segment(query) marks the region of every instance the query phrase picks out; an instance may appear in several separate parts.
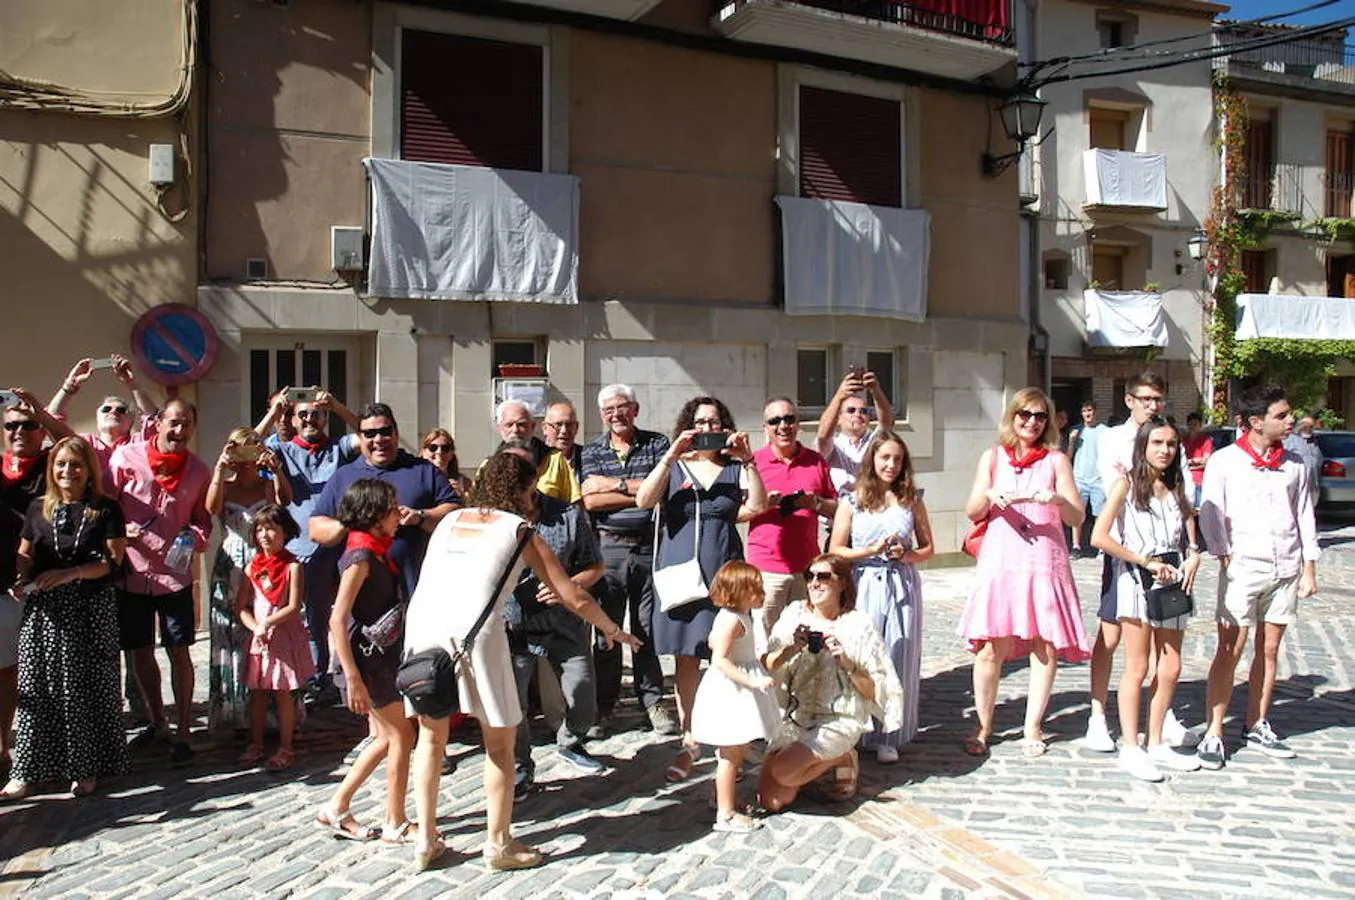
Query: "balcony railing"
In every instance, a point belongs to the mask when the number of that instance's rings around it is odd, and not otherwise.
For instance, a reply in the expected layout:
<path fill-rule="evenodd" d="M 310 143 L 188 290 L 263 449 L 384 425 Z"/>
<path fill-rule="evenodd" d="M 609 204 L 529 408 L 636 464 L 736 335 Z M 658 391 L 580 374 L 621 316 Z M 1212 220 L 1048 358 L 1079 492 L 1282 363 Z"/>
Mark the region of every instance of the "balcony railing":
<path fill-rule="evenodd" d="M 1343 43 L 1345 34 L 1340 34 L 1340 40 L 1327 41 L 1321 40 L 1296 41 L 1232 53 L 1214 59 L 1215 68 L 1224 67 L 1236 72 L 1248 72 L 1326 81 L 1355 86 L 1355 45 Z M 1272 36 L 1278 33 L 1272 30 L 1249 29 L 1216 33 L 1217 44 L 1224 47 L 1263 36 Z"/>
<path fill-rule="evenodd" d="M 1323 175 L 1325 199 L 1324 209 L 1326 217 L 1350 218 L 1352 209 L 1352 195 L 1355 191 L 1355 172 L 1335 172 L 1327 171 Z"/>
<path fill-rule="evenodd" d="M 1303 167 L 1296 163 L 1281 162 L 1263 166 L 1254 166 L 1248 170 L 1241 188 L 1241 208 L 1248 209 L 1282 211 L 1305 217 L 1317 216 L 1317 209 L 1303 190 Z"/>
<path fill-rule="evenodd" d="M 986 42 L 1005 47 L 1014 46 L 1014 32 L 1010 24 L 1008 0 L 913 0 L 909 3 L 898 0 L 797 0 L 802 5 L 884 22 L 897 23 Z"/>

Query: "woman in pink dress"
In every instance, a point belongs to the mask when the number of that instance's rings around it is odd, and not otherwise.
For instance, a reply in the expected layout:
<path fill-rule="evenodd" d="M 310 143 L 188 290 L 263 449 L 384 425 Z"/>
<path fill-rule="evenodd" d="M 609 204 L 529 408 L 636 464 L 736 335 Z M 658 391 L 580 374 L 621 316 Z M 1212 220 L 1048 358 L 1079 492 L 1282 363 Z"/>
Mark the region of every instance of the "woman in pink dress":
<path fill-rule="evenodd" d="M 973 683 L 978 729 L 964 744 L 966 754 L 985 756 L 992 731 L 995 700 L 1003 662 L 1029 653 L 1030 673 L 1022 747 L 1026 757 L 1041 756 L 1048 748 L 1041 728 L 1060 657 L 1069 662 L 1085 661 L 1090 655 L 1062 527 L 1078 528 L 1085 516 L 1067 456 L 1058 450 L 1058 431 L 1052 424 L 1054 405 L 1040 388 L 1028 387 L 1017 392 L 1003 413 L 997 445 L 982 453 L 965 511 L 973 522 L 989 521 L 977 560 L 977 587 L 964 609 L 958 629 L 974 653 Z"/>

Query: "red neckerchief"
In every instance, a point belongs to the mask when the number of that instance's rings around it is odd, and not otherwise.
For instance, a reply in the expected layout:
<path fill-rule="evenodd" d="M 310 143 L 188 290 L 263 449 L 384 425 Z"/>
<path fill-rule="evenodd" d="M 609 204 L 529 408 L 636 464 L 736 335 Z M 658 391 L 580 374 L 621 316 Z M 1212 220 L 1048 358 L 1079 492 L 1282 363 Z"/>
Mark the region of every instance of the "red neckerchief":
<path fill-rule="evenodd" d="M 1048 448 L 1042 445 L 1033 448 L 1018 460 L 1014 446 L 1006 446 L 1005 449 L 1009 462 L 1014 469 L 1020 470 L 1032 467 L 1048 454 Z"/>
<path fill-rule="evenodd" d="M 254 557 L 247 568 L 247 576 L 259 592 L 262 593 L 272 607 L 276 608 L 284 604 L 284 593 L 288 585 L 288 566 L 296 560 L 293 554 L 284 548 L 274 555 L 267 555 L 261 552 Z"/>
<path fill-rule="evenodd" d="M 1282 445 L 1276 445 L 1267 449 L 1263 455 L 1257 452 L 1252 445 L 1248 435 L 1244 435 L 1241 439 L 1236 441 L 1253 462 L 1253 467 L 1257 469 L 1279 470 L 1284 449 Z"/>
<path fill-rule="evenodd" d="M 174 453 L 165 453 L 158 450 L 158 440 L 151 440 L 146 443 L 148 461 L 155 479 L 166 492 L 173 494 L 177 492 L 188 457 L 187 450 Z"/>
<path fill-rule="evenodd" d="M 8 482 L 19 482 L 25 479 L 34 466 L 40 462 L 42 456 L 23 457 L 17 456 L 8 451 L 3 453 L 3 461 L 0 465 L 0 471 L 4 480 Z"/>
<path fill-rule="evenodd" d="M 391 574 L 398 574 L 398 568 L 389 557 L 389 550 L 393 542 L 393 537 L 380 538 L 364 531 L 350 531 L 347 536 L 346 545 L 346 550 L 365 549 L 369 551 L 380 560 L 384 562 Z"/>
<path fill-rule="evenodd" d="M 322 436 L 320 440 L 313 443 L 307 441 L 298 434 L 292 437 L 290 442 L 299 447 L 314 455 L 327 446 L 329 442 L 327 437 Z"/>

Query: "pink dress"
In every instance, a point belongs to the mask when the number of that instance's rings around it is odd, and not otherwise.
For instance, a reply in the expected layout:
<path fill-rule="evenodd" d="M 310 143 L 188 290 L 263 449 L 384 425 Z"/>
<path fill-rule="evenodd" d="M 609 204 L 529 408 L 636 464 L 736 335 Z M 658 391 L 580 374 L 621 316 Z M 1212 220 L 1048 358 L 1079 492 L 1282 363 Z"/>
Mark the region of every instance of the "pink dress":
<path fill-rule="evenodd" d="M 995 638 L 1015 637 L 1008 660 L 1029 654 L 1031 639 L 1039 638 L 1051 643 L 1066 662 L 1083 662 L 1091 656 L 1061 525 L 1059 505 L 1019 501 L 1000 511 L 994 510 L 977 562 L 977 585 L 961 616 L 957 632 L 969 641 L 970 652 L 976 652 L 982 642 Z M 1005 449 L 996 446 L 995 487 L 1009 494 L 1027 496 L 1041 490 L 1054 490 L 1056 481 L 1056 461 L 1063 455 L 1055 450 L 1027 469 L 1018 470 L 1012 466 Z"/>
<path fill-rule="evenodd" d="M 306 630 L 299 615 L 291 617 L 274 627 L 272 634 L 265 642 L 256 635 L 251 636 L 245 686 L 252 690 L 290 691 L 299 689 L 315 672 Z M 273 612 L 273 607 L 258 588 L 253 587 L 253 614 L 259 622 Z"/>

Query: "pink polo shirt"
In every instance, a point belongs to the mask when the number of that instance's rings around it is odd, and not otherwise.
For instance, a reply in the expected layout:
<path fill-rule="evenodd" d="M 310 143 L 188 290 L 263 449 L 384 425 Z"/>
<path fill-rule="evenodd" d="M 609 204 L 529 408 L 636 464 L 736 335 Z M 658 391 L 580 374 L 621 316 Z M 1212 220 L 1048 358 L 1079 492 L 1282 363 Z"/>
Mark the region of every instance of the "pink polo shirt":
<path fill-rule="evenodd" d="M 205 496 L 211 474 L 209 467 L 195 455 L 189 454 L 177 491 L 173 494 L 166 492 L 155 479 L 148 460 L 146 441 L 120 444 L 114 451 L 109 464 L 112 478 L 108 494 L 120 504 L 127 522 L 139 524 L 143 530 L 139 539 L 127 541 L 124 587 L 129 592 L 158 596 L 186 589 L 192 586 L 192 573 L 179 573 L 166 566 L 165 557 L 177 533 L 189 527 L 195 535 L 195 550 L 204 552 L 213 526 L 205 507 Z"/>
<path fill-rule="evenodd" d="M 751 520 L 745 557 L 747 562 L 763 571 L 784 574 L 801 572 L 821 550 L 818 541 L 818 515 L 810 509 L 797 509 L 789 516 L 783 516 L 776 507 Z M 754 453 L 755 463 L 767 492 L 776 491 L 784 495 L 799 491 L 829 499 L 836 497 L 828 465 L 820 454 L 798 443 L 796 452 L 788 461 L 778 458 L 769 445 Z"/>
<path fill-rule="evenodd" d="M 1206 465 L 1199 516 L 1209 553 L 1244 562 L 1251 569 L 1269 570 L 1277 580 L 1298 575 L 1304 562 L 1317 560 L 1320 554 L 1307 470 L 1298 454 L 1285 450 L 1278 470 L 1258 468 L 1248 454 L 1234 443 L 1212 454 Z"/>

